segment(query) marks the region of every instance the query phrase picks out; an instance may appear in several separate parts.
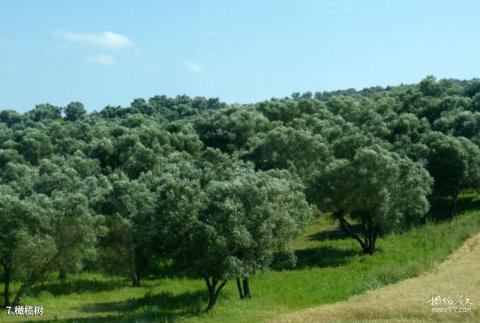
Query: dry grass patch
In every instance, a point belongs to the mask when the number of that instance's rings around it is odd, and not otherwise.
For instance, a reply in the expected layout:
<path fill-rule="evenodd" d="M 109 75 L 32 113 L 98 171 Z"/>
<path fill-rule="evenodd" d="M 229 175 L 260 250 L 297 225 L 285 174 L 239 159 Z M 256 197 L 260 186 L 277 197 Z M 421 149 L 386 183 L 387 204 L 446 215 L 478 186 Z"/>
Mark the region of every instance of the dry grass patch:
<path fill-rule="evenodd" d="M 276 322 L 355 322 L 362 321 L 385 322 L 471 321 L 480 322 L 480 233 L 470 239 L 456 252 L 449 256 L 448 260 L 436 266 L 433 270 L 418 277 L 410 279 L 359 295 L 352 297 L 345 301 L 299 311 L 280 317 Z M 471 309 L 471 313 L 440 313 L 432 312 L 432 306 L 428 301 L 434 296 L 449 297 L 462 308 L 458 300 L 459 295 L 464 304 L 468 296 L 471 304 L 462 306 Z M 444 304 L 437 307 L 449 307 Z"/>

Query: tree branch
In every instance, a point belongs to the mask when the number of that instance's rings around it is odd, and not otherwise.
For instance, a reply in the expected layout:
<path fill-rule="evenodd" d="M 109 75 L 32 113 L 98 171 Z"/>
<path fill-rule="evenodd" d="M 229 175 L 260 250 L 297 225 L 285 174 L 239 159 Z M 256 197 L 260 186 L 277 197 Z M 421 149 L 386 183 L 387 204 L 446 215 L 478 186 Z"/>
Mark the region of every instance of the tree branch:
<path fill-rule="evenodd" d="M 362 248 L 363 249 L 365 249 L 365 244 L 361 239 L 354 231 L 352 226 L 348 223 L 344 217 L 343 212 L 344 211 L 336 211 L 332 214 L 339 220 L 342 230 L 358 241 Z"/>

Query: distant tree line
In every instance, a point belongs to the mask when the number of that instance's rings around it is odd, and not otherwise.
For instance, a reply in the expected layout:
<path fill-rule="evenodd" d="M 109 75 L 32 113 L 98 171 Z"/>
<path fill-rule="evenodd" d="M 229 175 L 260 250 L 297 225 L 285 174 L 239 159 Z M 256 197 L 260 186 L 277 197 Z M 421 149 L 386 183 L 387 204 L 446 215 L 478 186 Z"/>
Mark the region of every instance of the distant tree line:
<path fill-rule="evenodd" d="M 249 105 L 225 104 L 216 99 L 156 96 L 148 100 L 136 99 L 127 107 L 108 106 L 99 112 L 88 113 L 81 103 L 73 102 L 63 108 L 44 103 L 23 114 L 10 110 L 0 111 L 0 271 L 4 286 L 4 306 L 18 304 L 31 286 L 53 271 L 63 280 L 69 273 L 90 270 L 131 277 L 132 286 L 140 286 L 142 278 L 161 263 L 173 266 L 175 274 L 204 279 L 208 292 L 208 310 L 213 308 L 222 289 L 229 280 L 236 280 L 240 298 L 251 297 L 249 277 L 270 267 L 278 255 L 284 255 L 293 266 L 296 258 L 289 245 L 318 213 L 328 214 L 338 221 L 340 228 L 357 241 L 365 254 L 375 254 L 377 237 L 389 232 L 401 230 L 430 220 L 439 221 L 455 216 L 459 194 L 466 189 L 478 189 L 480 181 L 480 81 L 437 80 L 430 75 L 418 84 L 318 93 L 294 93 L 290 98 L 274 99 Z M 12 279 L 22 283 L 13 295 L 10 286 Z"/>

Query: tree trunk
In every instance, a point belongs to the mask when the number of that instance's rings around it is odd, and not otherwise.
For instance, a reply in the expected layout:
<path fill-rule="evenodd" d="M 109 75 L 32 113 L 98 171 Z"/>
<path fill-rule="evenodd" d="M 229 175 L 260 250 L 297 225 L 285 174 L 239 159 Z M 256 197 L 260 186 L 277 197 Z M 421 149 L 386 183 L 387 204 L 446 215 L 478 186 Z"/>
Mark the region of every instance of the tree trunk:
<path fill-rule="evenodd" d="M 132 283 L 132 287 L 140 287 L 140 275 L 138 270 L 137 269 L 137 258 L 135 248 L 132 242 L 132 246 L 131 246 L 130 250 L 129 261 L 130 272 Z M 131 233 L 131 241 L 134 241 L 133 230 Z"/>
<path fill-rule="evenodd" d="M 58 273 L 58 279 L 62 282 L 64 282 L 66 279 L 66 273 L 64 269 L 60 269 Z"/>
<path fill-rule="evenodd" d="M 373 255 L 375 253 L 376 249 L 375 243 L 370 240 L 369 239 L 369 243 L 365 246 L 364 250 L 363 250 L 365 254 Z"/>
<path fill-rule="evenodd" d="M 244 294 L 242 287 L 241 282 L 239 278 L 236 278 L 237 289 L 238 289 L 240 299 L 243 299 L 245 295 Z"/>
<path fill-rule="evenodd" d="M 139 275 L 135 272 L 134 271 L 131 275 L 132 283 L 132 287 L 139 287 L 141 286 L 140 279 Z"/>
<path fill-rule="evenodd" d="M 226 285 L 227 281 L 228 280 L 225 280 L 217 287 L 219 280 L 214 278 L 212 278 L 211 282 L 209 278 L 205 278 L 206 284 L 207 284 L 208 294 L 209 301 L 205 311 L 208 312 L 213 309 L 215 305 L 218 298 L 218 296 L 222 288 Z"/>
<path fill-rule="evenodd" d="M 20 301 L 26 291 L 39 277 L 40 276 L 36 273 L 32 273 L 25 283 L 22 284 L 20 288 L 17 292 L 13 302 L 11 305 L 13 307 L 20 305 Z"/>
<path fill-rule="evenodd" d="M 205 310 L 207 312 L 208 312 L 213 309 L 215 305 L 217 300 L 217 295 L 216 297 L 214 289 L 209 289 L 208 293 L 209 301 L 208 299 L 208 304 Z"/>
<path fill-rule="evenodd" d="M 4 267 L 4 307 L 6 307 L 10 305 L 10 288 L 11 274 L 11 270 L 5 266 Z"/>
<path fill-rule="evenodd" d="M 458 193 L 455 193 L 454 197 L 453 198 L 452 203 L 450 205 L 448 216 L 450 218 L 451 218 L 455 215 L 456 207 L 458 199 Z"/>
<path fill-rule="evenodd" d="M 244 297 L 247 298 L 251 298 L 250 288 L 249 283 L 249 279 L 250 278 L 247 277 L 243 278 L 243 287 Z"/>
<path fill-rule="evenodd" d="M 364 250 L 365 252 L 366 247 L 366 243 L 362 240 L 358 234 L 356 234 L 352 226 L 346 220 L 344 216 L 344 212 L 340 211 L 337 211 L 333 213 L 334 217 L 335 217 L 339 220 L 341 229 L 347 234 L 354 238 L 360 245 L 363 251 Z"/>
<path fill-rule="evenodd" d="M 84 236 L 78 236 L 72 240 L 68 247 L 61 251 L 57 251 L 57 253 L 51 258 L 49 260 L 44 266 L 37 271 L 33 271 L 30 275 L 26 282 L 22 284 L 20 288 L 17 292 L 14 300 L 12 304 L 11 303 L 12 307 L 20 305 L 20 300 L 23 296 L 27 289 L 47 272 L 47 271 L 52 269 L 52 267 L 56 262 L 64 253 L 68 251 L 80 241 Z"/>
<path fill-rule="evenodd" d="M 365 254 L 373 255 L 375 253 L 376 249 L 377 229 L 378 228 L 374 226 L 372 222 L 372 219 L 369 219 L 367 224 L 365 224 L 365 244 L 363 250 Z"/>

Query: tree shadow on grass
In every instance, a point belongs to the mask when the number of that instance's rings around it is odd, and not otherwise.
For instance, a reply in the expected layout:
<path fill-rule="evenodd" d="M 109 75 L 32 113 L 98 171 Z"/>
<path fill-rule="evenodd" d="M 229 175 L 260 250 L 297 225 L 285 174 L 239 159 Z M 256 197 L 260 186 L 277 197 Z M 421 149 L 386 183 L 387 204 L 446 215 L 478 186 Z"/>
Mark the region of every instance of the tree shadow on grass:
<path fill-rule="evenodd" d="M 425 217 L 424 220 L 430 219 L 438 223 L 449 221 L 459 215 L 469 211 L 476 210 L 480 210 L 480 195 L 477 193 L 471 192 L 467 192 L 460 195 L 456 203 L 454 212 L 453 216 L 449 213 L 452 202 L 452 198 L 442 198 L 432 199 L 430 202 L 431 206 L 429 211 Z"/>
<path fill-rule="evenodd" d="M 174 295 L 172 293 L 164 292 L 158 294 L 146 296 L 140 299 L 133 299 L 117 302 L 112 302 L 94 303 L 80 307 L 80 311 L 84 312 L 88 315 L 94 313 L 99 315 L 91 317 L 66 319 L 60 321 L 69 323 L 78 322 L 174 322 L 178 320 L 180 316 L 186 316 L 199 315 L 202 311 L 206 303 L 207 296 L 204 291 L 197 291 L 195 292 L 190 292 Z M 115 315 L 102 316 L 111 312 L 119 312 Z M 58 322 L 57 320 L 43 321 L 44 322 Z"/>
<path fill-rule="evenodd" d="M 351 237 L 344 232 L 344 231 L 339 228 L 335 229 L 318 232 L 310 235 L 308 237 L 309 240 L 317 241 L 336 240 L 344 239 L 348 239 Z M 352 224 L 352 226 L 355 232 L 360 232 L 361 230 L 361 225 L 359 224 Z"/>
<path fill-rule="evenodd" d="M 75 279 L 62 282 L 61 281 L 42 283 L 36 285 L 32 287 L 28 293 L 29 295 L 36 296 L 42 292 L 46 292 L 51 294 L 55 296 L 68 295 L 74 293 L 82 293 L 93 292 L 106 291 L 113 290 L 126 285 L 126 282 L 122 280 L 103 280 L 81 279 Z"/>
<path fill-rule="evenodd" d="M 301 269 L 311 267 L 335 267 L 347 264 L 351 261 L 353 257 L 362 254 L 360 250 L 350 249 L 341 249 L 335 248 L 328 246 L 319 247 L 302 249 L 296 251 L 297 263 L 294 269 Z"/>
<path fill-rule="evenodd" d="M 195 292 L 190 292 L 174 295 L 169 292 L 163 292 L 158 294 L 146 296 L 142 298 L 129 300 L 120 302 L 108 302 L 91 304 L 81 307 L 81 311 L 88 312 L 94 312 L 96 313 L 118 311 L 118 312 L 131 311 L 145 307 L 153 307 L 159 310 L 167 312 L 172 312 L 186 314 L 190 314 L 199 313 L 206 300 L 206 293 L 203 291 L 197 291 Z M 181 308 L 181 312 L 177 311 Z"/>
<path fill-rule="evenodd" d="M 462 196 L 458 199 L 457 206 L 456 208 L 457 214 L 463 213 L 467 211 L 474 210 L 479 210 L 480 208 L 480 195 L 472 194 L 467 195 L 469 196 Z"/>

